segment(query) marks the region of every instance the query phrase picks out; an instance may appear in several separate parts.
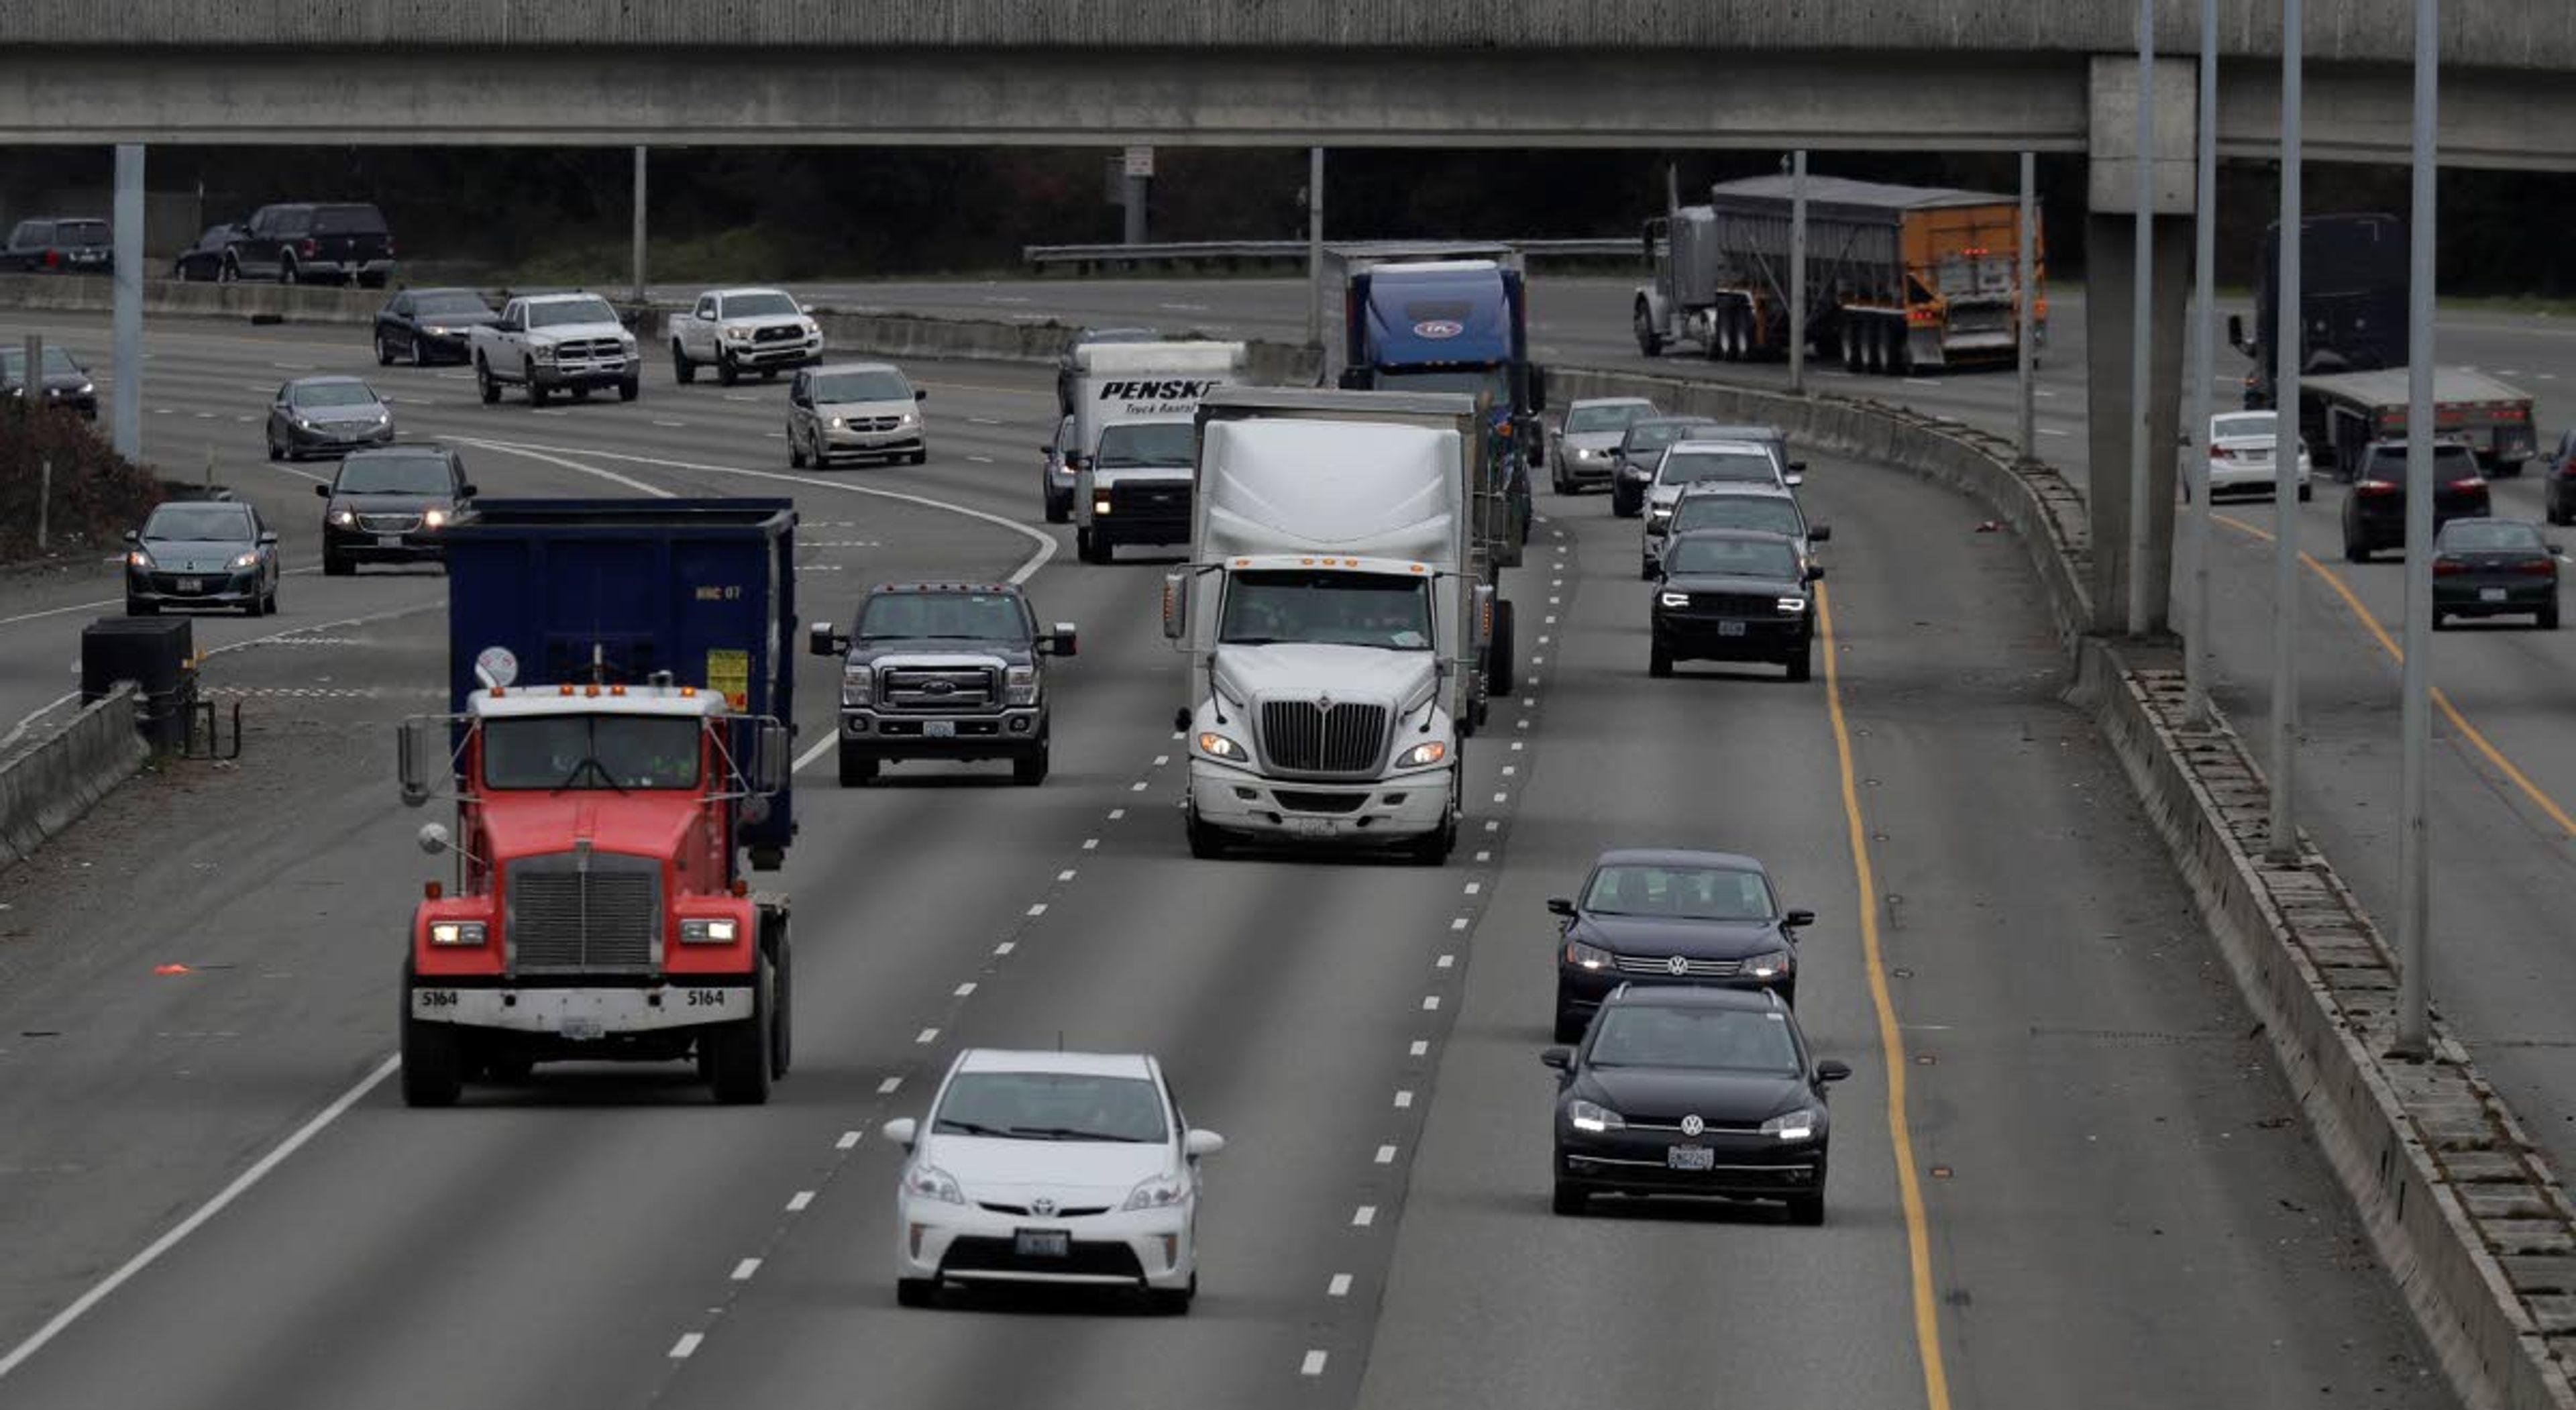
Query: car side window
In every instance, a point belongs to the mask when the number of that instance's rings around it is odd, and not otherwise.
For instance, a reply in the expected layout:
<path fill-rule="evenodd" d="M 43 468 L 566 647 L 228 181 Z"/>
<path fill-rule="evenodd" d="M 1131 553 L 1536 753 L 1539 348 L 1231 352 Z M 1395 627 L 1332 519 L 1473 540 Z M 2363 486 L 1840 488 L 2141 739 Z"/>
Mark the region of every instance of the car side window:
<path fill-rule="evenodd" d="M 809 386 L 809 374 L 804 371 L 798 371 L 792 380 L 789 393 L 791 402 L 802 405 L 808 400 Z"/>
<path fill-rule="evenodd" d="M 410 296 L 406 294 L 396 297 L 391 306 L 390 311 L 399 316 L 407 317 L 411 315 L 413 306 Z"/>
<path fill-rule="evenodd" d="M 717 316 L 717 302 L 711 295 L 699 299 L 695 312 L 697 317 L 702 320 L 714 320 Z"/>
<path fill-rule="evenodd" d="M 280 404 L 288 404 L 291 400 L 291 393 L 292 383 L 281 384 L 275 396 L 275 401 Z"/>
<path fill-rule="evenodd" d="M 10 248 L 30 248 L 44 243 L 50 229 L 44 223 L 35 221 L 23 221 L 14 228 L 9 241 Z"/>

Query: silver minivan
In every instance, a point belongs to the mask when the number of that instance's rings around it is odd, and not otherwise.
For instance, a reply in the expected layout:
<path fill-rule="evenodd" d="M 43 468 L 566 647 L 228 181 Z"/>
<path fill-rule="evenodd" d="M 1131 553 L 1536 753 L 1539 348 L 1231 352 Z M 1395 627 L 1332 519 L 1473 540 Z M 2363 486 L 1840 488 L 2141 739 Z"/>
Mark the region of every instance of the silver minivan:
<path fill-rule="evenodd" d="M 791 466 L 827 466 L 838 457 L 869 457 L 920 464 L 927 462 L 927 445 L 923 414 L 919 405 L 926 397 L 893 364 L 872 362 L 836 364 L 798 371 L 790 388 L 786 436 Z"/>

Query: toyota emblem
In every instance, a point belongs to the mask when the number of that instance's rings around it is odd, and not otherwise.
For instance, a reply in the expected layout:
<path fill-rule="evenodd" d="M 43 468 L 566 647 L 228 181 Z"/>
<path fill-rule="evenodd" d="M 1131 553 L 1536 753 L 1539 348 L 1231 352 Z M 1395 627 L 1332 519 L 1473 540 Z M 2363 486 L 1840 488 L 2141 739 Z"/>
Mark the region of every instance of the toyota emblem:
<path fill-rule="evenodd" d="M 1033 1214 L 1042 1217 L 1052 1217 L 1057 1211 L 1057 1203 L 1054 1199 L 1042 1197 L 1033 1200 L 1030 1207 Z"/>
<path fill-rule="evenodd" d="M 1702 1117 L 1696 1114 L 1688 1114 L 1681 1119 L 1679 1129 L 1683 1135 L 1693 1137 L 1700 1136 L 1706 1127 Z"/>
<path fill-rule="evenodd" d="M 1688 974 L 1689 962 L 1685 957 L 1676 955 L 1671 957 L 1667 960 L 1666 967 L 1670 974 L 1678 977 Z"/>

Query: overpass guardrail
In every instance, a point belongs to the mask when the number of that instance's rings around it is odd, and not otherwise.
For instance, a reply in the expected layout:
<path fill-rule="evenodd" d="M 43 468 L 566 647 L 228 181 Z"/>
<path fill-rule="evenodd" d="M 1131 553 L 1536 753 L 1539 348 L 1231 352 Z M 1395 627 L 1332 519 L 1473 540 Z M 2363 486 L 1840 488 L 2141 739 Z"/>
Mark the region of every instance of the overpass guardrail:
<path fill-rule="evenodd" d="M 1110 271 L 1303 267 L 1310 247 L 1304 239 L 1114 244 L 1027 245 L 1021 250 L 1024 263 L 1040 272 L 1069 271 L 1078 275 Z M 1635 259 L 1642 249 L 1636 237 L 1501 240 L 1533 263 Z M 1334 239 L 1326 245 L 1356 243 L 1346 239 Z"/>

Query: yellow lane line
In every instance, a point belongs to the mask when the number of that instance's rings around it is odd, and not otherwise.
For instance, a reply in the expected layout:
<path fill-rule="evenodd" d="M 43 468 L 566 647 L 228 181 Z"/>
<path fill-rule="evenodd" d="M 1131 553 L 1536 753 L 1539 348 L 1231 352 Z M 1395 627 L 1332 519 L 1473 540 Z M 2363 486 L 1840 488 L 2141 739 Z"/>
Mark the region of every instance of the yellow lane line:
<path fill-rule="evenodd" d="M 1832 609 L 1824 585 L 1817 584 L 1816 602 L 1828 708 L 1837 749 L 1841 792 L 1859 898 L 1860 929 L 1886 1074 L 1886 1109 L 1908 1245 L 1915 1330 L 1928 1410 L 1951 1410 L 1946 1371 L 1940 1343 L 1927 1220 L 1906 1112 L 1907 1067 L 1883 960 L 1877 910 L 1877 891 L 1858 794 L 1851 742 L 1842 701 Z"/>
<path fill-rule="evenodd" d="M 2520 769 L 2459 711 L 2438 685 L 2431 690 L 2431 699 L 2459 736 L 2466 741 L 2566 835 L 2576 838 L 2576 819 Z M 2402 665 L 2403 651 L 2363 603 L 2342 576 L 2311 555 L 2301 551 L 2299 560 L 2328 585 L 2390 658 Z M 2213 520 L 2266 543 L 2276 540 L 2273 533 L 2232 516 L 2216 513 Z"/>

